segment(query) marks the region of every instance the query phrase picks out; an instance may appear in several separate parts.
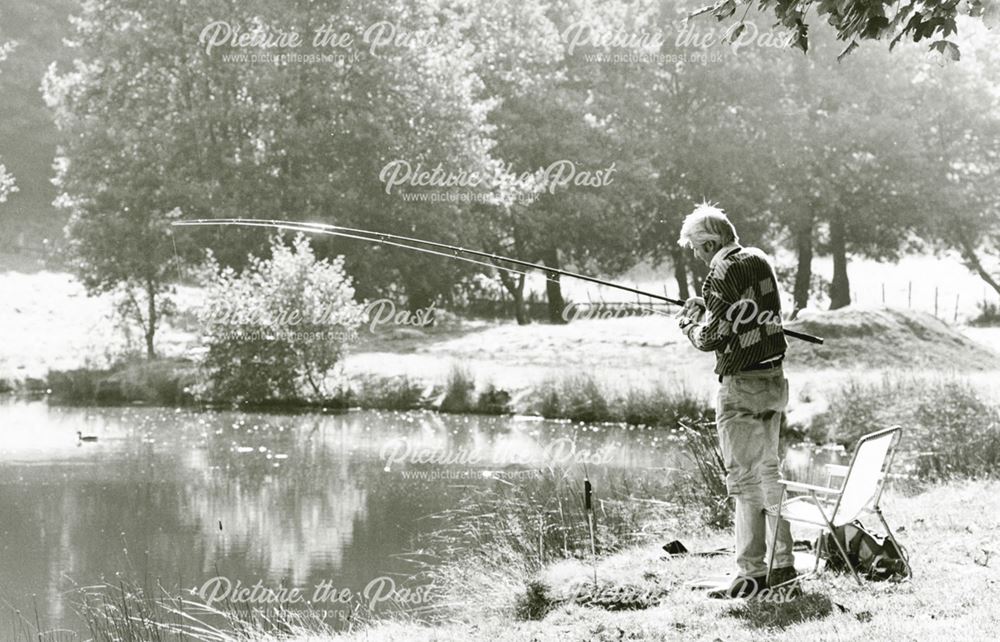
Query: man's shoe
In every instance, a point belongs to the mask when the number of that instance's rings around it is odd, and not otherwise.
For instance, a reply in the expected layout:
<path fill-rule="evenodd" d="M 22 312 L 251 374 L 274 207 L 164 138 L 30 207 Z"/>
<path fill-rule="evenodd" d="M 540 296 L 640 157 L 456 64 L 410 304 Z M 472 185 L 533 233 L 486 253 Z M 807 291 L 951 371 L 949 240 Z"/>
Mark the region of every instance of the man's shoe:
<path fill-rule="evenodd" d="M 767 587 L 766 576 L 755 577 L 737 576 L 728 588 L 716 589 L 708 592 L 708 597 L 714 599 L 731 599 L 751 597 L 758 594 Z"/>
<path fill-rule="evenodd" d="M 785 586 L 790 586 L 794 585 L 794 581 L 799 577 L 794 567 L 773 568 L 767 578 L 767 585 L 773 589 Z"/>

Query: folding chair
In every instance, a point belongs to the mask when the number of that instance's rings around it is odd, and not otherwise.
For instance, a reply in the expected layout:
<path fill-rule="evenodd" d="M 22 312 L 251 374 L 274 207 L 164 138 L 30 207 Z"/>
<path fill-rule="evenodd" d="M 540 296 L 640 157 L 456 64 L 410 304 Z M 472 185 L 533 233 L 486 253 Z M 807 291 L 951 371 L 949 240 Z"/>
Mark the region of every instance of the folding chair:
<path fill-rule="evenodd" d="M 898 426 L 864 435 L 858 442 L 848 467 L 830 466 L 829 482 L 835 477 L 844 477 L 840 489 L 784 480 L 780 480 L 782 493 L 779 503 L 765 508 L 766 513 L 777 518 L 816 526 L 829 532 L 839 552 L 860 586 L 862 582 L 843 545 L 835 535 L 835 528 L 854 521 L 863 512 L 874 512 L 882 523 L 890 540 L 901 550 L 881 511 L 879 503 L 885 479 L 889 473 L 894 455 L 902 433 L 902 428 Z M 817 548 L 813 575 L 818 573 L 820 552 Z M 778 529 L 774 528 L 772 552 L 776 543 Z M 786 493 L 800 493 L 786 500 Z M 773 555 L 768 570 L 770 574 Z M 911 571 L 907 562 L 907 572 Z"/>

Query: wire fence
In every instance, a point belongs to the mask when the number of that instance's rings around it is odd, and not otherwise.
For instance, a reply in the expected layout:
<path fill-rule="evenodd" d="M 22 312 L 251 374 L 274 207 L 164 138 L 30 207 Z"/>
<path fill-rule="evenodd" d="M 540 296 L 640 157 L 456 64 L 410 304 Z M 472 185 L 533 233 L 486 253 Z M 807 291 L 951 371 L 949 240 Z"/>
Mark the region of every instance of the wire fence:
<path fill-rule="evenodd" d="M 981 318 L 986 311 L 1000 307 L 1000 295 L 985 285 L 978 291 L 972 288 L 957 289 L 951 284 L 928 283 L 910 280 L 903 283 L 888 284 L 884 282 L 880 283 L 878 288 L 855 288 L 852 294 L 852 304 L 911 309 L 930 314 L 943 321 L 954 324 L 966 323 Z"/>
<path fill-rule="evenodd" d="M 1000 308 L 1000 295 L 985 286 L 978 291 L 968 288 L 959 289 L 945 285 L 911 280 L 901 283 L 880 282 L 876 288 L 853 286 L 851 296 L 851 304 L 860 306 L 910 309 L 929 314 L 947 323 L 962 324 L 995 318 Z M 675 305 L 640 295 L 623 295 L 620 291 L 597 288 L 597 293 L 592 289 L 563 291 L 567 302 L 560 314 L 565 321 L 656 315 L 673 315 L 679 308 Z M 505 296 L 501 298 L 476 298 L 452 307 L 454 312 L 477 318 L 500 319 L 515 318 L 515 305 L 512 298 Z M 525 296 L 524 309 L 528 319 L 542 321 L 550 320 L 549 304 L 542 293 L 530 292 Z M 824 296 L 811 300 L 811 307 L 827 309 L 830 301 Z M 783 307 L 789 312 L 792 308 L 791 294 L 784 293 Z M 681 299 L 680 294 L 663 287 L 664 296 Z M 630 284 L 637 289 L 656 292 L 649 284 Z M 583 295 L 586 300 L 578 300 Z"/>

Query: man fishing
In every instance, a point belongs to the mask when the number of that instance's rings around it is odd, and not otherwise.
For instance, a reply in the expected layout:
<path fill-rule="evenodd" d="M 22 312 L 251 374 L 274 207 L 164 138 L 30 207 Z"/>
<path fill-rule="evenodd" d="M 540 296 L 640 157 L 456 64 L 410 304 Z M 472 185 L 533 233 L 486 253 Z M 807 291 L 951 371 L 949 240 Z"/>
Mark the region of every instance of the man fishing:
<path fill-rule="evenodd" d="M 722 209 L 703 203 L 684 219 L 678 243 L 691 248 L 698 259 L 710 267 L 700 297 L 689 298 L 679 316 L 680 328 L 698 350 L 716 352 L 716 372 L 720 381 L 716 410 L 719 441 L 727 472 L 726 483 L 729 496 L 735 498 L 735 549 L 738 574 L 729 587 L 708 592 L 711 598 L 726 599 L 752 596 L 764 589 L 792 583 L 796 576 L 789 523 L 765 516 L 764 507 L 781 501 L 778 440 L 782 416 L 788 400 L 788 384 L 781 365 L 787 345 L 780 322 L 780 300 L 773 268 L 767 256 L 758 249 L 741 247 L 734 227 Z M 773 540 L 773 567 L 768 577 L 767 549 Z"/>

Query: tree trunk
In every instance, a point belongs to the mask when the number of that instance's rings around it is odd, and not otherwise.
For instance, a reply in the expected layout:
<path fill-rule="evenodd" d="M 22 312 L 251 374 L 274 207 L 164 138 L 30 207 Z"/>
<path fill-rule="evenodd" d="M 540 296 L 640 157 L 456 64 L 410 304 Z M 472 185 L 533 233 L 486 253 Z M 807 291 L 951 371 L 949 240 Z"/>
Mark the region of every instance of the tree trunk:
<path fill-rule="evenodd" d="M 421 280 L 414 280 L 406 284 L 407 304 L 408 310 L 412 316 L 419 312 L 423 318 L 427 321 L 426 326 L 433 326 L 436 318 L 435 310 L 431 306 L 434 300 L 430 290 Z"/>
<path fill-rule="evenodd" d="M 673 264 L 674 276 L 679 289 L 679 298 L 685 300 L 690 297 L 690 290 L 688 284 L 688 273 L 685 258 L 685 253 L 683 249 L 678 246 L 671 249 L 671 260 Z"/>
<path fill-rule="evenodd" d="M 498 270 L 501 281 L 505 288 L 511 295 L 514 301 L 515 317 L 518 325 L 527 325 L 529 322 L 525 305 L 524 297 L 525 275 L 521 274 L 515 279 L 507 272 L 503 270 Z"/>
<path fill-rule="evenodd" d="M 152 280 L 148 278 L 146 284 L 147 306 L 145 336 L 147 355 L 147 359 L 151 360 L 155 359 L 154 339 L 158 320 L 156 306 L 156 289 Z"/>
<path fill-rule="evenodd" d="M 1000 284 L 984 266 L 979 258 L 975 247 L 963 233 L 959 237 L 960 251 L 969 268 L 977 273 L 978 276 L 1000 295 Z"/>
<path fill-rule="evenodd" d="M 556 274 L 546 274 L 546 292 L 549 322 L 557 324 L 564 324 L 566 321 L 563 316 L 565 306 L 565 302 L 561 292 L 560 276 Z M 556 248 L 552 247 L 544 252 L 543 259 L 546 266 L 559 269 L 558 253 Z"/>
<path fill-rule="evenodd" d="M 796 316 L 799 310 L 808 306 L 812 273 L 811 268 L 811 263 L 813 256 L 813 240 L 814 222 L 812 212 L 804 216 L 795 234 L 795 242 L 797 254 L 797 266 L 793 293 L 794 307 L 792 318 Z"/>
<path fill-rule="evenodd" d="M 833 279 L 830 286 L 831 310 L 842 308 L 851 304 L 850 290 L 847 269 L 846 244 L 846 232 L 843 218 L 836 213 L 830 223 L 830 234 L 831 252 L 833 256 Z"/>

